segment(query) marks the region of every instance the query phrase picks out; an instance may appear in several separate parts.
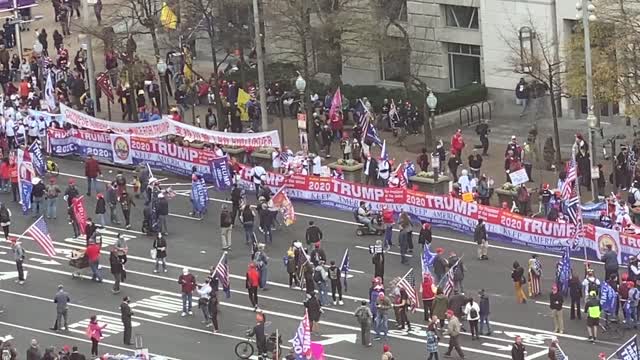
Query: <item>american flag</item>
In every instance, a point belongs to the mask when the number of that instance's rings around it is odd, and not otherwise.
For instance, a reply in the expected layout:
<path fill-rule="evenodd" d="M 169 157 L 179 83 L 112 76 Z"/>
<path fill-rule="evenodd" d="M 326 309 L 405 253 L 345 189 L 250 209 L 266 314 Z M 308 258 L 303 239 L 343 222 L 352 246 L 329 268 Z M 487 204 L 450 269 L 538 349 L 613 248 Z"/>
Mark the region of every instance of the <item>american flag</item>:
<path fill-rule="evenodd" d="M 225 252 L 222 256 L 215 269 L 214 273 L 218 279 L 218 280 L 222 286 L 224 292 L 227 298 L 230 298 L 231 295 L 230 290 L 230 274 L 229 267 L 227 259 L 227 253 Z"/>
<path fill-rule="evenodd" d="M 368 139 L 379 146 L 384 145 L 376 129 L 374 124 L 371 123 L 371 115 L 367 114 L 362 124 L 362 137 L 361 141 L 363 142 Z"/>
<path fill-rule="evenodd" d="M 416 287 L 416 282 L 414 273 L 413 269 L 409 269 L 409 271 L 398 281 L 397 285 L 400 289 L 404 289 L 408 296 L 409 300 L 411 304 L 411 311 L 414 312 L 418 303 L 417 295 L 415 287 Z"/>
<path fill-rule="evenodd" d="M 567 174 L 566 178 L 562 186 L 561 191 L 562 199 L 567 200 L 571 198 L 573 190 L 574 184 L 577 179 L 577 164 L 575 160 L 575 152 L 573 152 L 571 160 L 569 164 L 568 163 Z"/>
<path fill-rule="evenodd" d="M 577 167 L 575 159 L 575 153 L 574 151 L 567 173 L 567 177 L 562 187 L 562 195 L 566 202 L 566 211 L 571 223 L 575 226 L 574 239 L 573 245 L 576 246 L 580 237 L 584 236 L 584 232 L 580 198 L 578 189 L 577 178 Z"/>
<path fill-rule="evenodd" d="M 279 155 L 280 159 L 283 164 L 288 164 L 289 160 L 291 156 L 291 154 L 287 151 L 289 150 L 283 150 Z"/>
<path fill-rule="evenodd" d="M 561 289 L 560 289 L 563 294 L 567 294 L 569 289 L 568 285 L 571 277 L 571 268 L 570 249 L 567 245 L 564 249 L 562 257 L 560 264 L 558 276 L 559 282 L 561 285 Z"/>
<path fill-rule="evenodd" d="M 346 293 L 348 290 L 347 281 L 348 273 L 350 269 L 349 249 L 347 248 L 344 253 L 342 261 L 340 266 L 340 270 L 343 274 L 344 272 L 343 280 L 345 291 Z"/>
<path fill-rule="evenodd" d="M 446 296 L 450 296 L 454 289 L 455 284 L 454 283 L 454 272 L 455 268 L 460 264 L 461 258 L 457 260 L 457 261 L 448 271 L 445 276 L 440 282 L 444 281 L 443 292 Z"/>
<path fill-rule="evenodd" d="M 32 237 L 43 251 L 45 253 L 50 257 L 56 256 L 56 250 L 54 246 L 46 223 L 42 216 L 32 224 L 25 232 L 27 234 Z"/>

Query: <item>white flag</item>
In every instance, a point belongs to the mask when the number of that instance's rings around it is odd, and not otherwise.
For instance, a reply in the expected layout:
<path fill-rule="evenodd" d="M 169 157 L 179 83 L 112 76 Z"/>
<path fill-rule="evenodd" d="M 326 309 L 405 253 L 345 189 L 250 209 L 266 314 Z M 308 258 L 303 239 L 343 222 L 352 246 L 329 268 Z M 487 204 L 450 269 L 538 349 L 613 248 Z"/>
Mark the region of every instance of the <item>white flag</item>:
<path fill-rule="evenodd" d="M 49 111 L 53 111 L 57 108 L 57 103 L 55 98 L 55 94 L 53 80 L 52 73 L 50 70 L 47 77 L 47 80 L 45 90 L 45 100 L 48 106 L 49 110 Z"/>

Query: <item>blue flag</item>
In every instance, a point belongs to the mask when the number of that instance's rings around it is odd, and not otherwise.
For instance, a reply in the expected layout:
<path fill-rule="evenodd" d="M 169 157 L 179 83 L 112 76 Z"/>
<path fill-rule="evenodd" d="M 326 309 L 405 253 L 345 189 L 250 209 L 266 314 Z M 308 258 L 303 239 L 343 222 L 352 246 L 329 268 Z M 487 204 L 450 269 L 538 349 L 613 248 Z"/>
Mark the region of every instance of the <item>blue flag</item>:
<path fill-rule="evenodd" d="M 225 190 L 231 187 L 232 183 L 231 174 L 228 167 L 227 162 L 227 157 L 220 157 L 210 161 L 210 170 L 214 179 L 215 185 L 219 190 Z"/>
<path fill-rule="evenodd" d="M 423 249 L 421 260 L 422 264 L 422 274 L 430 274 L 430 268 L 433 264 L 435 260 L 436 256 L 436 253 L 431 252 L 430 249 L 429 245 L 425 243 Z"/>
<path fill-rule="evenodd" d="M 600 288 L 600 304 L 603 311 L 609 314 L 614 314 L 617 302 L 617 293 L 608 283 L 603 281 Z"/>
<path fill-rule="evenodd" d="M 377 146 L 382 146 L 383 143 L 374 125 L 369 121 L 367 121 L 364 133 L 365 139 L 369 140 L 373 143 L 379 145 Z"/>
<path fill-rule="evenodd" d="M 568 245 L 564 249 L 562 258 L 560 264 L 558 279 L 561 286 L 560 291 L 564 294 L 566 294 L 568 290 L 568 284 L 571 277 L 571 268 L 570 249 Z"/>
<path fill-rule="evenodd" d="M 348 290 L 347 283 L 347 276 L 350 269 L 349 251 L 348 247 L 344 253 L 340 268 L 340 271 L 344 274 L 343 279 L 345 294 Z"/>
<path fill-rule="evenodd" d="M 37 176 L 42 177 L 46 171 L 44 157 L 38 141 L 32 143 L 28 149 L 31 155 L 31 159 L 34 170 Z"/>
<path fill-rule="evenodd" d="M 205 212 L 207 204 L 207 194 L 204 180 L 200 177 L 198 180 L 192 181 L 192 190 L 191 197 L 193 204 L 194 208 L 197 212 L 201 214 Z"/>
<path fill-rule="evenodd" d="M 27 214 L 31 208 L 31 198 L 32 188 L 33 186 L 31 182 L 25 180 L 21 180 L 21 201 L 22 209 L 24 214 Z"/>
<path fill-rule="evenodd" d="M 617 349 L 615 353 L 610 356 L 607 360 L 633 360 L 640 359 L 640 353 L 638 350 L 637 338 L 637 334 L 630 339 Z"/>

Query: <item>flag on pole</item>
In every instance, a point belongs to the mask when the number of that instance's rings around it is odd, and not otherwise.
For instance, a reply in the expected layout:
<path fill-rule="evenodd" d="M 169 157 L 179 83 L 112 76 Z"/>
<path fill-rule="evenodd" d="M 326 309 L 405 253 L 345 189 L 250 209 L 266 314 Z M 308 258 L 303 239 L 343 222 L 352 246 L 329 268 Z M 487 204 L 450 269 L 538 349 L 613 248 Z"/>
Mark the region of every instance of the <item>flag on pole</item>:
<path fill-rule="evenodd" d="M 602 281 L 600 288 L 600 304 L 603 311 L 608 314 L 612 314 L 615 312 L 617 301 L 617 293 L 606 281 Z"/>
<path fill-rule="evenodd" d="M 343 279 L 345 293 L 348 292 L 347 281 L 347 276 L 350 269 L 349 249 L 347 248 L 344 253 L 340 267 L 340 271 L 344 274 Z"/>
<path fill-rule="evenodd" d="M 398 180 L 398 187 L 407 189 L 408 184 L 408 179 L 406 176 L 405 166 L 402 162 L 396 169 L 394 173 L 395 178 Z"/>
<path fill-rule="evenodd" d="M 422 268 L 422 272 L 423 276 L 426 274 L 430 274 L 430 268 L 433 264 L 435 260 L 436 256 L 436 253 L 430 251 L 430 245 L 425 243 L 423 247 L 422 257 L 421 258 Z"/>
<path fill-rule="evenodd" d="M 357 117 L 358 121 L 357 123 L 360 128 L 364 128 L 364 121 L 370 116 L 370 112 L 365 103 L 360 99 L 358 99 L 355 106 L 354 107 L 354 112 Z"/>
<path fill-rule="evenodd" d="M 45 92 L 44 97 L 49 111 L 52 112 L 57 108 L 57 104 L 55 95 L 53 75 L 51 71 L 49 71 L 47 77 L 47 79 L 45 87 Z"/>
<path fill-rule="evenodd" d="M 638 349 L 637 338 L 638 334 L 636 334 L 632 337 L 615 351 L 612 355 L 607 358 L 607 360 L 635 360 L 640 359 L 640 353 Z"/>
<path fill-rule="evenodd" d="M 404 289 L 408 296 L 410 303 L 411 311 L 414 312 L 418 303 L 416 288 L 415 289 L 416 284 L 415 275 L 412 267 L 400 280 L 397 285 L 400 289 Z"/>
<path fill-rule="evenodd" d="M 572 194 L 574 183 L 577 179 L 577 164 L 575 158 L 575 152 L 576 151 L 572 152 L 572 156 L 567 169 L 567 175 L 563 184 L 561 190 L 562 199 L 566 200 L 570 199 Z"/>
<path fill-rule="evenodd" d="M 174 30 L 177 28 L 177 17 L 167 4 L 165 1 L 162 5 L 160 13 L 160 21 L 162 25 L 165 29 L 169 29 Z"/>
<path fill-rule="evenodd" d="M 214 271 L 214 275 L 218 278 L 218 280 L 222 286 L 224 293 L 225 291 L 226 298 L 230 298 L 231 295 L 230 290 L 230 274 L 228 262 L 227 258 L 227 254 L 228 253 L 224 252 L 216 267 Z"/>
<path fill-rule="evenodd" d="M 305 314 L 298 327 L 293 339 L 291 340 L 292 346 L 296 356 L 296 360 L 304 360 L 308 359 L 307 356 L 310 350 L 311 342 L 311 332 L 309 319 L 307 310 L 305 308 Z"/>
<path fill-rule="evenodd" d="M 458 259 L 458 260 L 447 272 L 443 278 L 440 282 L 444 282 L 443 289 L 443 293 L 448 297 L 453 291 L 455 286 L 454 279 L 454 272 L 456 267 L 459 266 L 460 260 L 461 262 L 462 257 Z M 439 284 L 439 288 L 440 286 L 442 284 Z"/>
<path fill-rule="evenodd" d="M 56 250 L 53 244 L 51 236 L 46 223 L 42 215 L 24 232 L 35 240 L 38 245 L 43 251 L 46 254 L 50 257 L 56 256 Z"/>
<path fill-rule="evenodd" d="M 295 210 L 292 203 L 284 189 L 283 185 L 274 195 L 272 198 L 273 206 L 278 209 L 282 213 L 283 217 L 284 223 L 287 226 L 291 225 L 295 223 L 296 217 Z"/>
<path fill-rule="evenodd" d="M 560 264 L 559 274 L 558 278 L 561 285 L 561 292 L 565 294 L 568 292 L 568 288 L 569 280 L 571 276 L 571 266 L 570 251 L 570 247 L 566 246 L 563 252 L 562 258 Z"/>
<path fill-rule="evenodd" d="M 342 98 L 340 88 L 338 87 L 335 92 L 332 99 L 330 111 L 329 109 L 329 116 L 330 122 L 335 122 L 342 121 L 342 116 L 341 112 L 342 108 Z"/>
<path fill-rule="evenodd" d="M 386 140 L 383 140 L 382 148 L 380 156 L 382 160 L 389 160 L 389 155 L 387 151 L 386 144 Z"/>

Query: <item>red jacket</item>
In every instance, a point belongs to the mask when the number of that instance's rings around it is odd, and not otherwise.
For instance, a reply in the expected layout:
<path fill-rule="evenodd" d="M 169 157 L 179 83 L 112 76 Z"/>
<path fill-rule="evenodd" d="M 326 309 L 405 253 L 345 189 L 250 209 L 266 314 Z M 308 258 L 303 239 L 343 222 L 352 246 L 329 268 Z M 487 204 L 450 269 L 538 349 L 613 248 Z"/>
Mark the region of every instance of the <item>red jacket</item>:
<path fill-rule="evenodd" d="M 97 160 L 93 159 L 87 159 L 85 165 L 85 176 L 92 178 L 96 178 L 100 174 L 101 174 L 100 168 L 98 163 Z"/>
<path fill-rule="evenodd" d="M 192 293 L 196 286 L 196 281 L 194 275 L 193 275 L 189 273 L 187 275 L 183 275 L 185 274 L 179 276 L 178 281 L 181 285 L 181 289 L 182 293 Z"/>
<path fill-rule="evenodd" d="M 382 219 L 384 224 L 394 224 L 395 222 L 393 216 L 394 212 L 390 209 L 386 209 L 382 211 Z"/>
<path fill-rule="evenodd" d="M 454 134 L 451 140 L 451 149 L 457 153 L 461 152 L 465 145 L 462 135 L 458 134 Z"/>
<path fill-rule="evenodd" d="M 247 288 L 252 287 L 258 287 L 259 285 L 259 281 L 260 277 L 259 274 L 255 268 L 251 268 L 247 271 L 246 276 L 246 282 Z"/>
<path fill-rule="evenodd" d="M 422 283 L 422 299 L 425 300 L 433 300 L 435 297 L 435 295 L 432 288 L 433 282 L 433 280 L 429 277 L 430 278 L 425 278 Z"/>
<path fill-rule="evenodd" d="M 10 167 L 7 162 L 2 162 L 0 165 L 0 178 L 5 179 L 9 179 L 10 177 Z"/>
<path fill-rule="evenodd" d="M 15 163 L 10 165 L 9 166 L 9 170 L 10 178 L 12 183 L 18 183 L 18 175 L 17 164 Z"/>
<path fill-rule="evenodd" d="M 99 245 L 94 243 L 95 244 L 90 244 L 86 249 L 85 253 L 87 257 L 89 262 L 94 262 L 99 260 L 100 256 L 100 247 Z"/>

